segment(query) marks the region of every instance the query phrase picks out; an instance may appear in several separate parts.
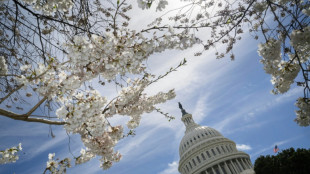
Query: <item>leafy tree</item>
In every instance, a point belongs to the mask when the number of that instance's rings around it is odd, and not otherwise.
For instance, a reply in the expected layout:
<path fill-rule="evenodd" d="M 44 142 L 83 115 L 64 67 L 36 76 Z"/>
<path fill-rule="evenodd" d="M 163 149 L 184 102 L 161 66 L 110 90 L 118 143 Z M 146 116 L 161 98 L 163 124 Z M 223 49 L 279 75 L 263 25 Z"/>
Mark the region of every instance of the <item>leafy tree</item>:
<path fill-rule="evenodd" d="M 290 148 L 282 151 L 276 155 L 271 155 L 261 156 L 255 160 L 254 169 L 256 173 L 257 174 L 275 173 L 275 174 L 279 173 L 284 174 L 305 174 L 309 173 L 310 169 L 310 149 L 301 149 L 297 148 L 296 152 L 294 148 Z"/>
<path fill-rule="evenodd" d="M 139 125 L 142 114 L 156 111 L 166 116 L 170 121 L 173 117 L 157 108 L 156 104 L 163 103 L 175 97 L 174 89 L 164 92 L 159 91 L 154 96 L 148 96 L 144 91 L 148 86 L 158 81 L 185 64 L 185 60 L 173 68 L 167 70 L 166 74 L 156 76 L 147 70 L 146 62 L 151 55 L 170 49 L 182 50 L 189 49 L 195 44 L 202 45 L 201 50 L 194 55 L 199 56 L 208 50 L 215 48 L 219 45 L 226 45 L 225 52 L 216 52 L 216 58 L 222 58 L 229 53 L 231 60 L 235 59 L 233 52 L 234 45 L 240 40 L 245 30 L 249 30 L 255 39 L 262 37 L 265 41 L 259 45 L 258 51 L 266 72 L 272 76 L 273 94 L 281 94 L 287 92 L 295 81 L 297 75 L 301 73 L 301 80 L 295 83 L 304 88 L 303 96 L 299 98 L 296 104 L 298 108 L 296 122 L 302 126 L 308 126 L 310 122 L 309 84 L 310 30 L 309 24 L 310 6 L 309 1 L 289 0 L 269 0 L 265 1 L 251 0 L 228 1 L 224 0 L 215 1 L 187 0 L 182 1 L 181 7 L 171 10 L 166 10 L 168 0 L 136 0 L 140 9 L 154 9 L 165 12 L 146 27 L 137 32 L 129 27 L 131 16 L 129 14 L 136 2 L 125 0 L 92 1 L 86 0 L 81 1 L 71 0 L 0 0 L 0 37 L 1 41 L 0 50 L 0 115 L 17 120 L 53 125 L 63 125 L 68 133 L 79 134 L 86 148 L 81 151 L 81 155 L 74 160 L 76 164 L 84 163 L 97 156 L 101 157 L 101 168 L 106 169 L 111 167 L 113 163 L 119 161 L 122 155 L 113 150 L 118 141 L 128 135 L 133 134 L 133 130 Z M 64 172 L 66 167 L 70 166 L 70 160 L 54 161 L 54 154 L 50 154 L 46 172 Z M 107 98 L 98 91 L 98 83 L 105 89 L 114 84 L 119 90 L 119 94 L 112 98 Z M 131 119 L 125 125 L 111 125 L 108 119 L 116 115 L 127 116 Z M 38 108 L 43 108 L 56 116 L 33 114 Z M 24 103 L 31 103 L 31 109 L 23 108 Z M 201 36 L 201 32 L 208 33 Z"/>

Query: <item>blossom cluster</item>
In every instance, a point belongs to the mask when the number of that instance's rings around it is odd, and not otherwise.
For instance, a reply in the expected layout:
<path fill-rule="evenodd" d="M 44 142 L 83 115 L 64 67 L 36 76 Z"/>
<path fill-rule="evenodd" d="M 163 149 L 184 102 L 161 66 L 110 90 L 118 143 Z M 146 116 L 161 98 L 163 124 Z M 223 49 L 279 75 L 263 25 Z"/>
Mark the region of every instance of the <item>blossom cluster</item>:
<path fill-rule="evenodd" d="M 49 15 L 50 15 L 57 11 L 56 10 L 65 12 L 69 10 L 73 5 L 73 1 L 71 0 L 50 0 L 46 1 L 42 0 L 22 0 L 26 3 L 32 5 L 33 8 L 38 11 L 42 11 L 44 14 Z"/>
<path fill-rule="evenodd" d="M 188 35 L 180 33 L 176 34 L 171 28 L 168 33 L 164 37 L 158 38 L 155 36 L 150 39 L 134 31 L 124 30 L 116 35 L 111 33 L 106 33 L 104 37 L 93 35 L 89 38 L 81 36 L 76 36 L 73 42 L 65 44 L 68 51 L 68 60 L 64 63 L 60 63 L 54 58 L 49 59 L 47 65 L 39 64 L 35 66 L 29 64 L 21 66 L 20 69 L 24 74 L 16 78 L 17 81 L 25 86 L 30 86 L 35 89 L 41 95 L 53 99 L 61 103 L 61 107 L 56 112 L 58 118 L 67 122 L 64 127 L 69 133 L 79 133 L 86 148 L 77 159 L 77 164 L 87 161 L 96 156 L 101 156 L 102 166 L 105 169 L 110 167 L 112 163 L 120 160 L 121 156 L 118 152 L 114 152 L 114 148 L 117 143 L 123 136 L 123 126 L 110 126 L 107 118 L 116 115 L 126 115 L 131 118 L 127 124 L 128 128 L 133 129 L 139 125 L 142 114 L 151 112 L 155 109 L 154 105 L 162 103 L 175 97 L 174 91 L 160 92 L 153 96 L 147 96 L 143 91 L 151 82 L 149 77 L 128 81 L 128 87 L 122 89 L 116 99 L 109 102 L 96 90 L 86 91 L 78 90 L 82 84 L 97 77 L 99 75 L 108 80 L 114 79 L 117 75 L 134 74 L 143 74 L 145 68 L 143 62 L 153 53 L 175 48 L 180 49 L 185 49 L 191 46 L 197 42 L 196 38 L 192 35 Z"/>
<path fill-rule="evenodd" d="M 7 74 L 8 69 L 4 56 L 0 56 L 0 75 Z"/>
<path fill-rule="evenodd" d="M 270 39 L 265 43 L 263 44 L 259 44 L 258 53 L 262 58 L 260 61 L 264 65 L 264 69 L 266 73 L 271 75 L 272 77 L 271 83 L 274 85 L 274 90 L 273 88 L 272 93 L 276 94 L 283 93 L 287 92 L 290 88 L 290 85 L 295 82 L 294 81 L 300 70 L 300 66 L 294 61 L 289 62 L 281 60 L 281 40 Z"/>
<path fill-rule="evenodd" d="M 65 159 L 59 161 L 54 159 L 55 155 L 55 153 L 49 153 L 48 158 L 48 159 L 45 171 L 50 171 L 51 174 L 61 174 L 66 173 L 66 169 L 71 167 L 71 162 L 69 158 L 65 158 Z"/>
<path fill-rule="evenodd" d="M 309 126 L 310 124 L 310 103 L 309 99 L 303 98 L 300 97 L 295 104 L 299 109 L 300 110 L 295 111 L 297 116 L 298 117 L 294 120 L 301 126 Z"/>
<path fill-rule="evenodd" d="M 137 127 L 140 122 L 141 116 L 144 112 L 149 113 L 155 109 L 154 105 L 165 102 L 174 98 L 175 94 L 174 90 L 171 90 L 166 93 L 160 92 L 153 96 L 149 97 L 144 93 L 142 93 L 150 81 L 146 79 L 136 79 L 130 82 L 131 86 L 124 88 L 119 92 L 119 96 L 114 102 L 109 105 L 109 110 L 105 114 L 106 118 L 116 114 L 121 115 L 129 115 L 131 119 L 128 121 L 127 126 L 129 129 L 133 129 Z"/>
<path fill-rule="evenodd" d="M 66 43 L 69 52 L 68 56 L 70 60 L 70 67 L 72 68 L 72 72 L 80 74 L 85 80 L 91 79 L 100 74 L 103 77 L 108 80 L 115 78 L 116 75 L 124 75 L 125 73 L 138 74 L 142 72 L 145 68 L 142 62 L 146 60 L 150 55 L 156 52 L 161 52 L 167 49 L 185 49 L 198 42 L 193 35 L 186 35 L 182 33 L 177 34 L 173 33 L 164 37 L 160 38 L 155 37 L 150 39 L 139 33 L 125 29 L 121 29 L 117 35 L 107 32 L 104 37 L 96 35 L 92 35 L 90 40 L 83 36 L 75 36 L 73 43 Z"/>
<path fill-rule="evenodd" d="M 307 8 L 302 10 L 303 13 L 309 16 L 310 16 L 310 7 Z"/>
<path fill-rule="evenodd" d="M 146 9 L 150 8 L 154 1 L 155 0 L 137 0 L 138 4 L 138 7 L 144 10 L 145 9 Z M 157 10 L 162 11 L 164 8 L 165 10 L 166 5 L 168 5 L 168 1 L 166 0 L 159 0 L 159 1 L 156 7 L 156 12 Z"/>
<path fill-rule="evenodd" d="M 36 67 L 32 67 L 31 65 L 24 65 L 20 67 L 21 71 L 25 73 L 22 75 L 16 78 L 17 82 L 24 85 L 25 87 L 30 86 L 35 87 L 37 92 L 42 96 L 47 96 L 50 100 L 56 96 L 60 96 L 66 94 L 71 94 L 75 90 L 79 88 L 81 84 L 80 78 L 76 75 L 67 75 L 65 71 L 64 72 L 65 67 L 60 64 L 56 62 L 50 62 L 48 66 L 40 64 Z"/>
<path fill-rule="evenodd" d="M 151 112 L 155 109 L 154 105 L 162 103 L 175 97 L 175 94 L 173 90 L 166 93 L 160 92 L 153 96 L 147 97 L 143 91 L 150 82 L 149 80 L 143 79 L 138 79 L 128 82 L 130 86 L 122 89 L 119 94 L 119 95 L 115 101 L 111 101 L 103 111 L 102 107 L 107 104 L 107 100 L 103 97 L 102 97 L 98 91 L 89 91 L 87 95 L 83 95 L 82 93 L 75 93 L 72 98 L 75 102 L 70 102 L 64 103 L 64 105 L 56 111 L 57 116 L 69 123 L 64 126 L 67 131 L 73 133 L 79 133 L 86 148 L 81 150 L 81 155 L 76 160 L 76 164 L 84 163 L 97 156 L 101 156 L 101 167 L 104 169 L 110 168 L 113 162 L 118 162 L 121 158 L 121 154 L 118 152 L 114 152 L 114 148 L 117 143 L 123 136 L 123 128 L 121 125 L 115 126 L 111 126 L 106 118 L 116 115 L 127 115 L 131 118 L 127 124 L 128 128 L 133 129 L 139 125 L 142 114 Z"/>
<path fill-rule="evenodd" d="M 16 162 L 19 158 L 19 155 L 18 157 L 17 152 L 22 150 L 21 143 L 19 143 L 18 147 L 14 147 L 16 146 L 0 151 L 0 164 L 12 163 Z"/>
<path fill-rule="evenodd" d="M 199 40 L 192 34 L 190 34 L 186 31 L 176 33 L 171 26 L 164 35 L 156 34 L 151 35 L 121 27 L 116 30 L 111 32 L 107 32 L 102 35 L 76 35 L 63 45 L 68 55 L 62 63 L 60 59 L 49 57 L 45 64 L 26 64 L 20 67 L 21 74 L 15 78 L 18 83 L 33 89 L 42 96 L 54 101 L 59 102 L 61 107 L 57 109 L 56 114 L 58 118 L 66 122 L 64 127 L 68 133 L 80 134 L 85 148 L 81 150 L 80 155 L 74 163 L 79 164 L 84 163 L 97 156 L 101 157 L 101 167 L 104 169 L 110 168 L 113 163 L 121 160 L 121 154 L 113 149 L 116 145 L 124 136 L 122 125 L 111 125 L 107 119 L 116 115 L 129 116 L 130 118 L 126 126 L 130 129 L 135 129 L 140 123 L 142 114 L 151 112 L 155 110 L 155 105 L 165 102 L 175 97 L 175 91 L 171 90 L 167 92 L 160 92 L 152 96 L 148 96 L 144 91 L 147 86 L 152 83 L 151 79 L 147 76 L 145 62 L 153 53 L 159 53 L 168 49 L 176 49 L 183 50 L 193 46 Z M 89 89 L 81 90 L 81 85 L 89 82 L 94 79 L 103 77 L 105 81 L 110 82 L 120 76 L 134 75 L 146 75 L 141 79 L 136 79 L 127 82 L 127 87 L 121 89 L 118 95 L 115 99 L 109 101 L 96 90 Z M 57 10 L 61 11 L 65 11 L 71 8 L 73 1 L 69 0 L 36 1 L 32 0 L 24 0 L 24 2 L 32 5 L 34 9 L 49 15 Z M 59 171 L 59 163 L 54 159 L 54 155 L 49 155 L 49 160 L 47 164 L 47 169 L 53 172 Z M 165 8 L 168 3 L 166 0 L 159 0 L 158 5 L 156 9 L 160 11 Z M 151 1 L 142 1 L 146 3 Z"/>
<path fill-rule="evenodd" d="M 84 144 L 87 148 L 81 151 L 81 156 L 76 159 L 76 164 L 80 164 L 88 161 L 98 155 L 110 163 L 119 161 L 120 157 L 119 153 L 114 151 L 113 149 L 116 144 L 123 136 L 123 130 L 121 126 L 110 126 L 108 122 L 102 113 L 102 108 L 107 102 L 105 98 L 101 96 L 98 91 L 89 91 L 87 96 L 85 96 L 81 93 L 77 93 L 73 95 L 73 99 L 77 101 L 76 103 L 69 102 L 64 104 L 61 108 L 58 109 L 56 113 L 58 117 L 66 121 L 68 124 L 65 125 L 65 129 L 69 132 L 74 133 L 79 133 Z"/>
<path fill-rule="evenodd" d="M 297 52 L 301 63 L 303 63 L 307 62 L 310 58 L 310 26 L 306 26 L 302 31 L 300 30 L 296 30 L 292 31 L 291 36 L 290 44 L 291 42 L 291 44 Z"/>

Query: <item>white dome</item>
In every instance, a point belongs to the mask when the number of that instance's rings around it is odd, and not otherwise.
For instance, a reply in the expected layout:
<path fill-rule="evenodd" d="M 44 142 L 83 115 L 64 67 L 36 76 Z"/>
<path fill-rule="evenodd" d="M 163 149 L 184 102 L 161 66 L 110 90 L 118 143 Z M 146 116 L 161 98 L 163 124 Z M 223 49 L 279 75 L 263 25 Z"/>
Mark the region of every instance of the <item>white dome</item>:
<path fill-rule="evenodd" d="M 205 126 L 201 126 L 197 125 L 197 127 L 196 127 L 185 133 L 185 134 L 180 143 L 179 149 L 179 153 L 180 157 L 189 149 L 191 149 L 191 147 L 195 145 L 195 146 L 199 145 L 202 142 L 207 142 L 205 141 L 211 140 L 218 137 L 223 137 L 218 131 L 210 127 Z"/>
<path fill-rule="evenodd" d="M 182 114 L 183 112 L 182 120 L 185 124 L 186 128 L 185 134 L 180 143 L 179 150 L 180 159 L 179 164 L 179 173 L 184 174 L 239 174 L 245 171 L 254 173 L 250 160 L 249 155 L 243 152 L 237 150 L 235 143 L 221 135 L 221 133 L 214 129 L 206 126 L 201 126 L 195 123 L 193 119 L 191 114 L 186 113 L 183 108 Z"/>

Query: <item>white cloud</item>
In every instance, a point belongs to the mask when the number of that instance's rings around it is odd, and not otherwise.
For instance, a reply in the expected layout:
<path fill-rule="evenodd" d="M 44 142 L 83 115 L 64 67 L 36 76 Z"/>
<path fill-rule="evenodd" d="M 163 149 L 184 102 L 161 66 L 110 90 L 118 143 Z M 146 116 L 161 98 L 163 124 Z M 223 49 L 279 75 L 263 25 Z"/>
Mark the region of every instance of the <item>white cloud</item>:
<path fill-rule="evenodd" d="M 160 174 L 179 174 L 178 169 L 178 162 L 176 161 L 171 162 L 173 163 L 169 163 L 167 168 L 159 173 Z"/>
<path fill-rule="evenodd" d="M 253 149 L 252 148 L 250 145 L 242 144 L 237 144 L 236 146 L 238 150 L 244 151 L 249 150 Z"/>

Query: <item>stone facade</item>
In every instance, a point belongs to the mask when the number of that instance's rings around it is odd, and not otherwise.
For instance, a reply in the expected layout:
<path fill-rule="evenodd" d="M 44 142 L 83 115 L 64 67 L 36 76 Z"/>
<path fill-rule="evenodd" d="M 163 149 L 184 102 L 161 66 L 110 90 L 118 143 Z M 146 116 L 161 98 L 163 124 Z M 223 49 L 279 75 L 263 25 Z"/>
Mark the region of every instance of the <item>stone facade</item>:
<path fill-rule="evenodd" d="M 221 135 L 221 133 L 214 129 L 209 127 L 199 125 L 195 123 L 193 119 L 191 114 L 183 113 L 182 120 L 186 127 L 185 135 L 181 141 L 179 148 L 179 152 L 180 158 L 179 165 L 178 169 L 181 174 L 254 174 L 253 166 L 250 160 L 249 155 L 243 152 L 237 150 L 235 143 Z"/>

